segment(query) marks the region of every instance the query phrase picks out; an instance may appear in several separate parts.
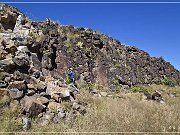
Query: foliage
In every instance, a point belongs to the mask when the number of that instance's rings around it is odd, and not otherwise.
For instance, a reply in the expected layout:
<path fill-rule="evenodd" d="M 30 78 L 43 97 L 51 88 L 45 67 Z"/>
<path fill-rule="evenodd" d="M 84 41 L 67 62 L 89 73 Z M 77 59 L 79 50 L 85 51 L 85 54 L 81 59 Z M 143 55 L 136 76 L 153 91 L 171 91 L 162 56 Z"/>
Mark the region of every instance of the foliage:
<path fill-rule="evenodd" d="M 147 88 L 142 86 L 134 86 L 130 88 L 131 91 L 135 93 L 136 92 L 142 93 L 147 92 L 149 92 Z"/>
<path fill-rule="evenodd" d="M 71 82 L 70 78 L 68 77 L 70 76 L 66 76 L 65 80 L 66 84 L 70 84 Z"/>
<path fill-rule="evenodd" d="M 12 106 L 10 109 L 10 107 L 8 108 L 6 107 L 0 117 L 0 131 L 3 132 L 13 132 L 21 130 L 22 126 L 22 125 L 21 121 L 18 121 L 18 119 L 14 119 L 19 115 L 21 109 L 19 108 L 21 107 L 14 105 L 16 106 Z"/>
<path fill-rule="evenodd" d="M 113 66 L 115 66 L 115 68 L 120 68 L 121 67 L 119 63 L 117 63 Z"/>
<path fill-rule="evenodd" d="M 9 105 L 11 101 L 10 97 L 5 95 L 5 96 L 0 99 L 0 106 L 1 108 Z"/>
<path fill-rule="evenodd" d="M 67 37 L 69 40 L 73 40 L 79 37 L 79 35 L 77 34 L 72 33 L 68 33 L 67 36 Z"/>
<path fill-rule="evenodd" d="M 71 41 L 66 40 L 65 42 L 64 40 L 64 45 L 68 48 L 70 48 L 72 46 L 70 42 Z"/>
<path fill-rule="evenodd" d="M 114 79 L 112 82 L 112 84 L 116 85 L 115 86 L 119 85 L 119 80 L 118 79 Z"/>
<path fill-rule="evenodd" d="M 83 48 L 83 42 L 80 42 L 80 41 L 76 44 L 79 48 Z"/>
<path fill-rule="evenodd" d="M 170 79 L 168 79 L 165 75 L 164 78 L 161 80 L 161 84 L 166 85 L 171 87 L 175 87 L 176 83 L 175 85 L 175 82 Z"/>

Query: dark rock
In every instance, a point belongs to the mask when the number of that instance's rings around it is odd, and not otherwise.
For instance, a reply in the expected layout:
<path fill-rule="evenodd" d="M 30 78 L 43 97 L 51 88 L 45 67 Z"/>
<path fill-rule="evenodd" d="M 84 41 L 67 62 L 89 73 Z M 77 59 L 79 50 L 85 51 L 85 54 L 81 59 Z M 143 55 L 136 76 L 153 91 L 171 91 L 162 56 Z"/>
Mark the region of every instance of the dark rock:
<path fill-rule="evenodd" d="M 153 93 L 152 94 L 152 100 L 159 101 L 163 100 L 162 99 L 162 97 L 160 93 L 159 92 L 155 92 Z"/>
<path fill-rule="evenodd" d="M 28 117 L 33 117 L 37 116 L 44 111 L 45 107 L 40 101 L 37 101 L 37 96 L 35 95 L 33 96 L 26 96 L 20 101 L 22 106 L 23 106 L 24 110 L 26 113 Z"/>
<path fill-rule="evenodd" d="M 8 84 L 6 82 L 0 81 L 0 88 L 6 88 Z"/>
<path fill-rule="evenodd" d="M 35 93 L 35 91 L 33 90 L 27 90 L 26 95 L 29 96 L 33 96 Z"/>
<path fill-rule="evenodd" d="M 1 69 L 7 72 L 9 72 L 13 71 L 16 67 L 16 66 L 13 61 L 12 58 L 8 58 L 8 59 L 1 60 L 0 63 L 0 71 Z"/>

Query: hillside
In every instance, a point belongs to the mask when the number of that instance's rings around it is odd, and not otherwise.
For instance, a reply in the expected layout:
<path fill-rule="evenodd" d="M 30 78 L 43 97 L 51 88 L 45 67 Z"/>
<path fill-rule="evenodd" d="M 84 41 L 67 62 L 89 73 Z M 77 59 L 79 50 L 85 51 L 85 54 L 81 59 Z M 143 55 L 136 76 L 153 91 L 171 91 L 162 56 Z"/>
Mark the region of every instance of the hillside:
<path fill-rule="evenodd" d="M 91 96 L 84 99 L 82 95 L 77 94 L 78 89 L 70 84 L 68 84 L 67 71 L 70 67 L 75 71 L 78 88 L 83 92 L 79 94 L 87 94 L 85 89 L 97 94 L 100 90 L 100 97 L 105 97 L 109 94 L 114 97 L 111 92 L 116 92 L 120 90 L 127 93 L 129 89 L 139 87 L 139 85 L 143 85 L 160 84 L 163 79 L 167 79 L 180 86 L 180 72 L 162 58 L 158 58 L 152 57 L 147 53 L 135 47 L 131 46 L 122 45 L 119 41 L 91 29 L 79 28 L 71 26 L 64 26 L 56 23 L 49 19 L 43 22 L 34 22 L 27 17 L 16 8 L 4 4 L 0 4 L 0 10 L 1 14 L 0 19 L 0 98 L 4 100 L 0 104 L 6 105 L 12 107 L 15 105 L 21 105 L 22 109 L 19 110 L 20 114 L 31 118 L 38 117 L 43 125 L 47 125 L 52 118 L 55 123 L 61 123 L 62 119 L 70 120 L 76 116 L 85 115 L 88 110 L 89 106 L 92 102 Z M 116 94 L 115 98 L 120 98 L 122 97 Z M 113 103 L 117 104 L 117 101 L 112 101 Z M 140 103 L 142 107 L 145 103 Z M 162 108 L 160 109 L 164 110 L 167 108 Z M 176 90 L 179 88 L 173 88 Z"/>

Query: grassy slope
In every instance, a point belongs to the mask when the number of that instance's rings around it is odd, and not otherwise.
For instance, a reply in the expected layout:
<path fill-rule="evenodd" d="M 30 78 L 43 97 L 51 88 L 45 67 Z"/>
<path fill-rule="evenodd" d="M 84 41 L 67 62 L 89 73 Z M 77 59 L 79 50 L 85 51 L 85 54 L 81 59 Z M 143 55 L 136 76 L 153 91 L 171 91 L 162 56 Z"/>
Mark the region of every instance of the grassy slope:
<path fill-rule="evenodd" d="M 64 123 L 58 125 L 56 124 L 51 124 L 48 126 L 42 127 L 34 122 L 30 132 L 53 132 L 51 131 L 58 132 L 165 132 L 180 131 L 180 125 L 179 127 L 180 119 L 180 98 L 178 97 L 175 98 L 168 96 L 167 92 L 172 91 L 180 92 L 180 87 L 175 87 L 173 88 L 165 86 L 159 85 L 153 85 L 148 87 L 148 89 L 155 90 L 164 90 L 163 95 L 164 100 L 165 98 L 165 104 L 161 104 L 156 102 L 142 100 L 142 93 L 129 93 L 127 94 L 119 93 L 119 98 L 105 97 L 98 98 L 92 96 L 85 90 L 81 90 L 81 95 L 78 96 L 78 100 L 86 102 L 89 104 L 88 113 L 83 116 L 79 116 L 73 121 L 64 124 Z M 8 120 L 12 117 L 7 113 L 5 112 L 3 120 L 0 124 L 0 131 L 12 131 L 20 128 L 9 128 L 14 125 L 13 121 L 8 124 L 6 120 Z M 10 114 L 12 109 L 10 109 Z M 180 96 L 180 93 L 177 94 Z"/>

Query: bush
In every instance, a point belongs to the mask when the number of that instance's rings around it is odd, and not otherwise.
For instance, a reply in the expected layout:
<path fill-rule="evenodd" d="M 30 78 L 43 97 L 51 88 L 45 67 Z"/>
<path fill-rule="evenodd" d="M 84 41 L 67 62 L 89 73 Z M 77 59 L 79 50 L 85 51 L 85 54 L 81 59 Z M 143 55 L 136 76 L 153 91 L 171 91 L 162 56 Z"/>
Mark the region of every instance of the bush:
<path fill-rule="evenodd" d="M 0 116 L 0 132 L 13 132 L 22 130 L 22 123 L 23 122 L 19 121 L 19 119 L 16 119 L 19 114 L 21 111 L 21 110 L 20 106 L 13 105 L 15 106 L 7 108 L 3 111 L 1 110 L 2 112 Z"/>
<path fill-rule="evenodd" d="M 79 42 L 76 44 L 79 48 L 83 48 L 83 42 Z"/>
<path fill-rule="evenodd" d="M 165 76 L 164 77 L 161 81 L 161 84 L 166 85 L 171 87 L 175 87 L 176 83 L 175 85 L 175 82 L 169 79 Z"/>
<path fill-rule="evenodd" d="M 134 86 L 129 89 L 134 93 L 137 92 L 143 93 L 146 92 L 148 92 L 150 91 L 146 88 L 142 86 Z"/>

